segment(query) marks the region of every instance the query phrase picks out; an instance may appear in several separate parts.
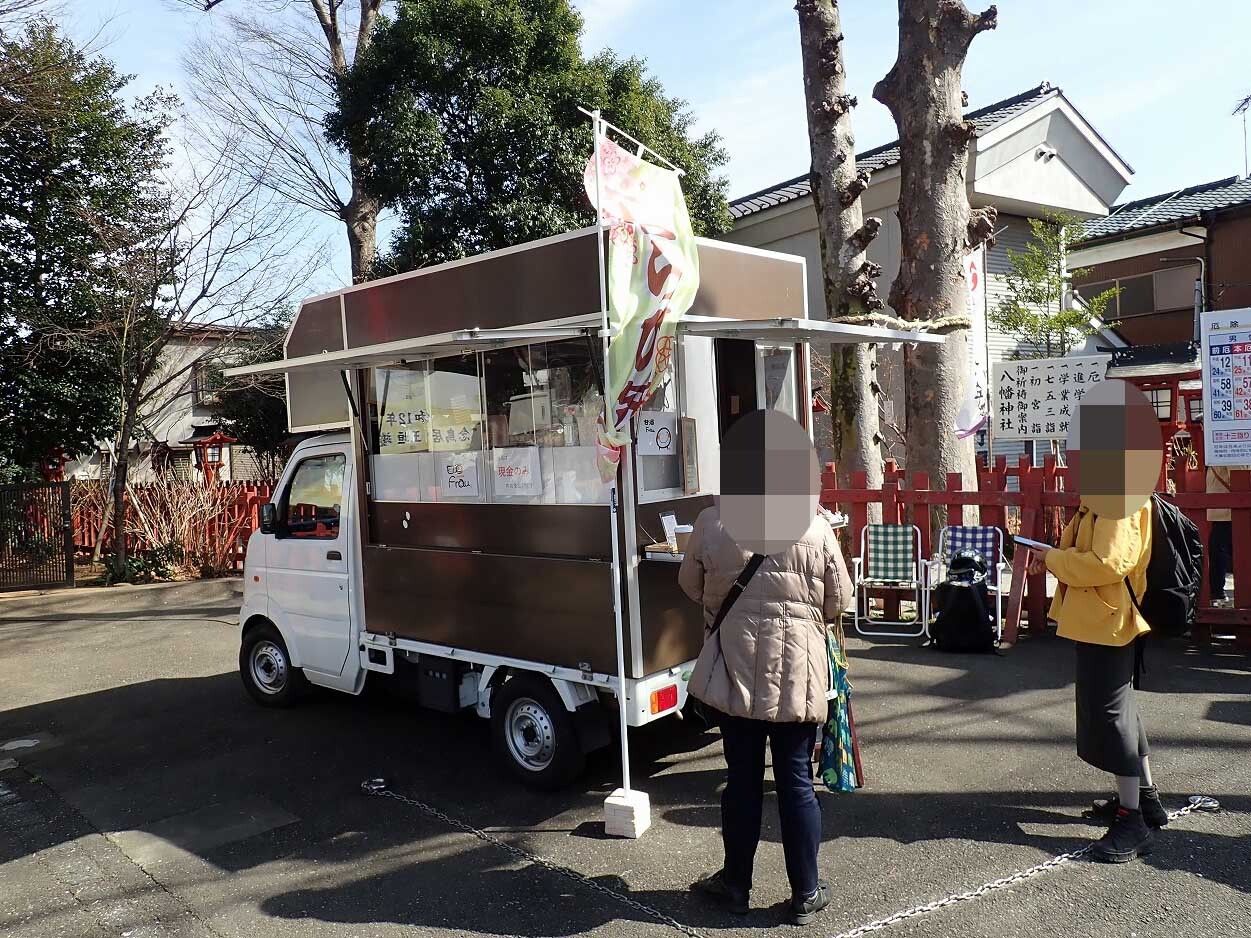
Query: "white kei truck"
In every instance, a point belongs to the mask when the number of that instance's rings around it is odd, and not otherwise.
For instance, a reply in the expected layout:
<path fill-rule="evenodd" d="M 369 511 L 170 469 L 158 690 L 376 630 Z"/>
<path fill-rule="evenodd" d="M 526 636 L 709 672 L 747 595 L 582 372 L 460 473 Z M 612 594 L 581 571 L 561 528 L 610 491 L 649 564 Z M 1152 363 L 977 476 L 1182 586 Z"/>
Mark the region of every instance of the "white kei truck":
<path fill-rule="evenodd" d="M 703 612 L 676 585 L 681 554 L 665 548 L 665 523 L 692 524 L 718 491 L 720 441 L 731 422 L 752 409 L 780 408 L 811 429 L 809 343 L 929 341 L 924 335 L 807 319 L 806 263 L 798 257 L 699 238 L 700 286 L 693 305 L 681 321 L 663 385 L 641 410 L 615 486 L 602 484 L 596 462 L 595 424 L 603 409 L 601 265 L 606 247 L 595 227 L 352 287 L 304 301 L 277 362 L 231 369 L 228 374 L 284 373 L 290 430 L 303 434 L 246 549 L 239 663 L 245 689 L 263 706 L 288 706 L 308 684 L 359 695 L 368 680 L 401 681 L 422 706 L 449 712 L 471 709 L 491 721 L 494 750 L 507 770 L 527 785 L 553 789 L 578 777 L 588 752 L 611 743 L 615 727 L 638 727 L 683 711 L 688 679 L 704 638 Z"/>

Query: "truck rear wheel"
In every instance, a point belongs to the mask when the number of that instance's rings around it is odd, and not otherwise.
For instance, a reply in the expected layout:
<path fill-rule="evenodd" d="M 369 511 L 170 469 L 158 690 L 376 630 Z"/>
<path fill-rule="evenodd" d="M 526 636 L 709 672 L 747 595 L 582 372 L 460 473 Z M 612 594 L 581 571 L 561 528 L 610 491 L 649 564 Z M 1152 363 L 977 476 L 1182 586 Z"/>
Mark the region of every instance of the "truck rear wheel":
<path fill-rule="evenodd" d="M 301 669 L 292 666 L 286 645 L 277 629 L 266 623 L 249 630 L 242 639 L 239 661 L 241 678 L 248 693 L 259 705 L 278 708 L 292 705 L 306 688 L 307 682 Z"/>
<path fill-rule="evenodd" d="M 544 790 L 554 790 L 570 783 L 581 774 L 585 766 L 585 757 L 579 742 L 573 719 L 549 681 L 532 675 L 519 675 L 508 680 L 493 692 L 491 703 L 492 736 L 495 753 L 511 774 L 525 785 Z"/>

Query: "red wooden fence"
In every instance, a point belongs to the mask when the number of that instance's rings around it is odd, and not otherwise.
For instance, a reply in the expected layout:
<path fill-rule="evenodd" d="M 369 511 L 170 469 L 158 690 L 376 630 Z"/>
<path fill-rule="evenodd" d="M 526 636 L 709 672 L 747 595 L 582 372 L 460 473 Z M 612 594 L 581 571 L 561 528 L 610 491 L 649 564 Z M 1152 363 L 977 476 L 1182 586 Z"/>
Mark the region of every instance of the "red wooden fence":
<path fill-rule="evenodd" d="M 208 542 L 225 548 L 225 569 L 239 571 L 243 569 L 247 543 L 250 536 L 259 526 L 259 507 L 271 499 L 275 483 L 271 481 L 215 483 L 227 492 L 220 513 L 205 521 L 205 537 Z M 80 553 L 91 553 L 95 547 L 104 509 L 103 501 L 81 501 L 74 506 L 73 519 L 75 549 Z M 127 535 L 127 551 L 151 550 L 159 547 L 132 533 Z M 110 523 L 103 535 L 104 549 L 110 549 L 113 543 L 113 527 Z M 133 507 L 128 493 L 127 500 L 128 521 L 133 519 Z"/>
<path fill-rule="evenodd" d="M 931 506 L 944 506 L 955 521 L 966 506 L 977 507 L 980 524 L 1055 544 L 1061 528 L 1079 504 L 1078 494 L 1063 490 L 1067 470 L 1049 456 L 1042 467 L 1033 467 L 1027 458 L 1010 468 L 1001 456 L 992 467 L 979 467 L 977 491 L 965 491 L 961 474 L 948 474 L 945 489 L 932 490 L 927 474 L 914 472 L 911 486 L 905 486 L 904 472 L 892 462 L 888 462 L 882 489 L 869 490 L 864 472 L 853 473 L 850 489 L 838 489 L 832 464 L 823 472 L 821 502 L 828 509 L 840 508 L 848 513 L 852 552 L 858 552 L 870 504 L 881 504 L 883 523 L 913 523 L 920 529 L 923 557 L 931 557 L 937 548 L 937 532 L 932 530 Z M 1193 635 L 1203 644 L 1220 635 L 1232 635 L 1239 645 L 1251 647 L 1251 574 L 1236 576 L 1232 609 L 1211 606 L 1207 572 L 1210 525 L 1206 509 L 1231 508 L 1234 554 L 1242 570 L 1251 570 L 1251 472 L 1240 471 L 1231 473 L 1231 491 L 1209 494 L 1202 491 L 1203 476 L 1183 472 L 1174 477 L 1179 491 L 1170 499 L 1199 527 L 1205 547 L 1199 618 Z M 1012 584 L 1005 616 L 1004 641 L 1015 642 L 1023 616 L 1030 631 L 1041 632 L 1046 627 L 1046 575 L 1025 576 L 1026 551 L 1015 551 Z M 1009 531 L 1008 509 L 1016 509 L 1015 523 Z M 1007 491 L 1011 477 L 1019 481 L 1018 491 Z M 883 598 L 892 605 L 898 601 L 889 594 Z M 1201 488 L 1198 492 L 1185 490 L 1190 484 Z"/>

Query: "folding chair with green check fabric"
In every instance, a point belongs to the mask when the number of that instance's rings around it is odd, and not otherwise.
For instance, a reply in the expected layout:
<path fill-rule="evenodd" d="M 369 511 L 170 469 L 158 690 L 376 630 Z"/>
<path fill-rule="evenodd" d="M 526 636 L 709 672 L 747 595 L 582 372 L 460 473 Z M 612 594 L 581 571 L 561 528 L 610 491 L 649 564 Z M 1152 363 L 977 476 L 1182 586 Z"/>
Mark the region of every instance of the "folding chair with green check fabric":
<path fill-rule="evenodd" d="M 853 559 L 854 579 L 854 628 L 858 634 L 871 636 L 921 636 L 926 629 L 923 581 L 921 575 L 921 544 L 919 528 L 915 525 L 893 524 L 869 524 L 862 529 L 860 556 Z M 909 620 L 889 620 L 869 619 L 869 590 L 891 590 L 912 595 L 916 611 L 914 618 Z M 915 626 L 915 632 L 897 628 L 885 631 L 862 628 L 862 621 L 868 626 Z"/>

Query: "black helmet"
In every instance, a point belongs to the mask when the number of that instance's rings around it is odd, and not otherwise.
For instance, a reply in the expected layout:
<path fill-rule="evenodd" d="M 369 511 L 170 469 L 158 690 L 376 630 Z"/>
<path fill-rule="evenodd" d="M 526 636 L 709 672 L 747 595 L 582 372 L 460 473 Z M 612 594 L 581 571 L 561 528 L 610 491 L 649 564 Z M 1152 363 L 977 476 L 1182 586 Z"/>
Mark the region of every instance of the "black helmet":
<path fill-rule="evenodd" d="M 984 581 L 988 573 L 988 565 L 982 554 L 976 550 L 966 548 L 955 551 L 948 566 L 948 578 L 953 581 L 972 584 Z"/>

